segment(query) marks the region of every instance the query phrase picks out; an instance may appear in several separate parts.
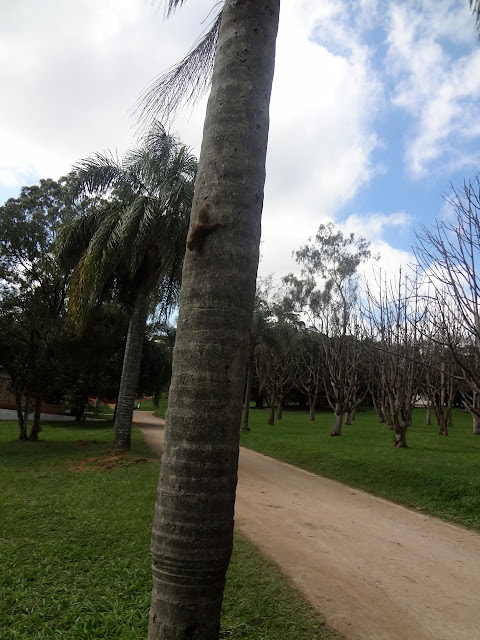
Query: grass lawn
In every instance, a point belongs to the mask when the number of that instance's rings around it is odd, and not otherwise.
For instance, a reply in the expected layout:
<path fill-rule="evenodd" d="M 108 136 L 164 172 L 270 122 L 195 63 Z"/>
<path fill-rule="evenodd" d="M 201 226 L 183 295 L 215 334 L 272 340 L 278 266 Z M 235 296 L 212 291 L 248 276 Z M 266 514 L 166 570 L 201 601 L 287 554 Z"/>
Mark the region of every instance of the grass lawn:
<path fill-rule="evenodd" d="M 131 454 L 113 457 L 110 452 L 113 436 L 110 424 L 52 423 L 45 425 L 37 443 L 17 441 L 18 429 L 15 422 L 0 422 L 0 626 L 0 640 L 87 640 L 133 640 L 146 638 L 151 585 L 149 542 L 158 473 L 158 461 L 146 447 L 139 432 L 134 429 Z M 238 535 L 225 594 L 222 638 L 232 640 L 331 640 L 340 637 L 325 629 L 322 622 L 273 565 Z"/>
<path fill-rule="evenodd" d="M 395 449 L 391 432 L 385 425 L 379 423 L 374 410 L 360 412 L 352 425 L 342 427 L 342 437 L 329 437 L 334 418 L 331 413 L 318 413 L 315 422 L 310 422 L 307 413 L 298 411 L 284 411 L 282 420 L 276 420 L 274 426 L 267 426 L 268 410 L 252 410 L 250 412 L 250 432 L 242 432 L 240 444 L 267 455 L 397 502 L 480 530 L 480 437 L 472 435 L 472 418 L 461 410 L 454 410 L 453 427 L 449 429 L 449 437 L 439 436 L 436 424 L 425 426 L 425 409 L 415 409 L 412 426 L 407 431 L 407 449 Z"/>

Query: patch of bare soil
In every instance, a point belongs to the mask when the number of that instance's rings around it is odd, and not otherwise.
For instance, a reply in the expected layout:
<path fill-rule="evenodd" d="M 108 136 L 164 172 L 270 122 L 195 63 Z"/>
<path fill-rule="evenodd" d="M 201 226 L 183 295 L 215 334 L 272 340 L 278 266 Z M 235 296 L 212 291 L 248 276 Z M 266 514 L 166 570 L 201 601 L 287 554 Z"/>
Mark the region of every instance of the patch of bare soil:
<path fill-rule="evenodd" d="M 348 640 L 480 640 L 480 534 L 424 515 L 334 481 L 323 478 L 248 450 L 241 448 L 235 516 L 235 526 L 276 562 L 326 619 L 328 625 L 342 632 Z M 134 422 L 143 430 L 147 444 L 160 454 L 163 442 L 163 421 L 146 412 L 135 412 Z"/>
<path fill-rule="evenodd" d="M 135 458 L 127 451 L 111 451 L 111 450 L 99 456 L 94 456 L 81 460 L 71 461 L 67 463 L 68 470 L 76 473 L 80 473 L 95 469 L 99 469 L 108 470 L 128 467 L 140 463 L 146 463 L 153 460 L 145 458 Z M 90 443 L 89 441 L 78 441 L 77 444 L 82 445 L 86 445 Z M 96 444 L 95 440 L 90 442 Z"/>

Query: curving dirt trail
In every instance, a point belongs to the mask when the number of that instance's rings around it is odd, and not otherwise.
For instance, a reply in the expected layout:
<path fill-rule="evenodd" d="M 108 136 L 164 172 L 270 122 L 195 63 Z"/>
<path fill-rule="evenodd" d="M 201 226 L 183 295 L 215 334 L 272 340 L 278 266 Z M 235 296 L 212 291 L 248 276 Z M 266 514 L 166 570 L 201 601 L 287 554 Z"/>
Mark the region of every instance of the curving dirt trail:
<path fill-rule="evenodd" d="M 329 480 L 242 448 L 240 452 L 239 475 L 235 512 L 235 527 L 273 559 L 325 618 L 329 626 L 341 631 L 348 640 L 480 640 L 480 534 L 424 515 L 334 481 Z M 134 412 L 134 421 L 143 431 L 147 444 L 160 454 L 163 441 L 163 421 L 146 412 Z"/>

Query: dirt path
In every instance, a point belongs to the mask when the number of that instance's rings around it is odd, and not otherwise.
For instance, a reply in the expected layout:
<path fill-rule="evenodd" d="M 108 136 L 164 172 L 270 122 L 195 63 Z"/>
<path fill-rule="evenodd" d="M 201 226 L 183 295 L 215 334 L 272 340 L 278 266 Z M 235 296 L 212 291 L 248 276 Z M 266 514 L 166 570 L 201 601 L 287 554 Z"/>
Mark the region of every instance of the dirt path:
<path fill-rule="evenodd" d="M 415 512 L 334 481 L 320 477 L 245 449 L 241 449 L 234 525 L 276 562 L 323 615 L 330 626 L 340 631 L 350 640 L 480 640 L 480 535 L 470 531 Z M 143 430 L 147 444 L 160 453 L 163 441 L 163 422 L 149 413 L 135 412 L 134 420 Z"/>

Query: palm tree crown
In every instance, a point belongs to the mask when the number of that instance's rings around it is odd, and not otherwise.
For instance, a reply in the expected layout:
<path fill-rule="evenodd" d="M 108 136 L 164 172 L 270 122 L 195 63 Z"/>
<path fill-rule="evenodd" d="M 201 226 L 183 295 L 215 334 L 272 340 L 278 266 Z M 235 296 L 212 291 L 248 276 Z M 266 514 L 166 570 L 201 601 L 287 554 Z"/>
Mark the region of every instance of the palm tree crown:
<path fill-rule="evenodd" d="M 86 214 L 67 223 L 59 235 L 58 247 L 60 258 L 74 267 L 71 280 L 69 307 L 78 327 L 83 326 L 89 310 L 113 287 L 124 301 L 133 301 L 139 287 L 146 287 L 151 294 L 156 289 L 157 297 L 165 310 L 175 302 L 178 291 L 197 165 L 196 160 L 185 146 L 181 145 L 176 138 L 168 134 L 160 123 L 155 122 L 139 149 L 131 151 L 121 160 L 110 154 L 97 154 L 78 163 L 74 168 L 77 198 L 91 194 L 98 199 L 97 205 Z"/>
<path fill-rule="evenodd" d="M 167 134 L 163 126 L 156 122 L 144 139 L 141 148 L 131 152 L 121 161 L 110 155 L 98 154 L 79 163 L 74 169 L 77 197 L 89 194 L 99 198 L 98 205 L 86 215 L 76 219 L 66 225 L 59 236 L 59 256 L 63 262 L 73 267 L 69 296 L 69 309 L 78 328 L 83 329 L 89 312 L 97 303 L 114 294 L 131 312 L 116 411 L 114 448 L 129 449 L 130 443 L 133 407 L 137 387 L 147 316 L 151 302 L 160 303 L 162 311 L 168 312 L 176 301 L 180 286 L 181 272 L 197 165 L 195 158 L 173 137 Z"/>

